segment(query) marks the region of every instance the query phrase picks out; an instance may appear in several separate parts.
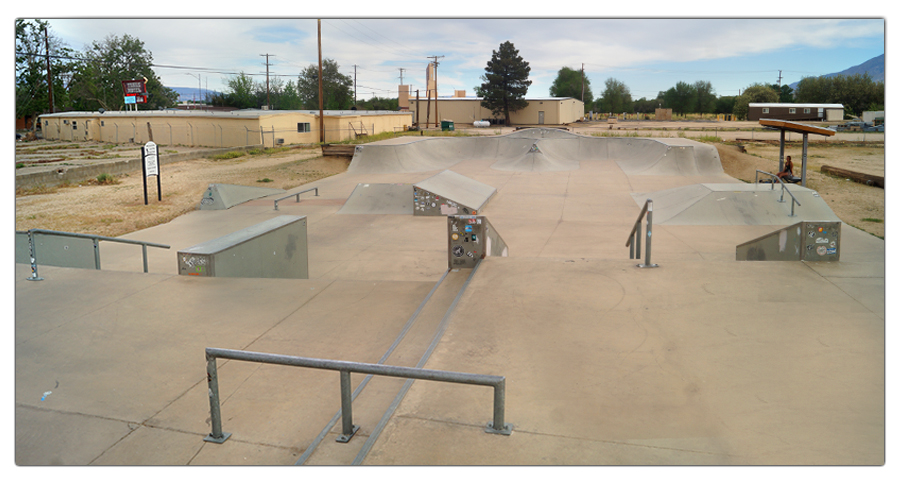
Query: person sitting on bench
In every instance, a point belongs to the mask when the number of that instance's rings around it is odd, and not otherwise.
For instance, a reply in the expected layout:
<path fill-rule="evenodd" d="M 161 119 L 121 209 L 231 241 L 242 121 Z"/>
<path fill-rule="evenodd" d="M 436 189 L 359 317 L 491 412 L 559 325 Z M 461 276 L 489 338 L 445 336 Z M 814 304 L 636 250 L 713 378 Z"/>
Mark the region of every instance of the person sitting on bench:
<path fill-rule="evenodd" d="M 776 175 L 784 182 L 797 182 L 801 180 L 793 175 L 793 164 L 790 156 L 787 156 L 784 165 L 783 169 Z"/>

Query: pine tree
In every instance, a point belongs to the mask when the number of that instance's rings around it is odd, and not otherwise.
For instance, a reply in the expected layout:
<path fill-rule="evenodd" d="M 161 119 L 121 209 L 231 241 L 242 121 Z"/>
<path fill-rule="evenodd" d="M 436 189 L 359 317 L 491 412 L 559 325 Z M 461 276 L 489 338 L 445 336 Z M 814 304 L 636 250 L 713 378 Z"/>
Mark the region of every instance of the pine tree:
<path fill-rule="evenodd" d="M 527 103 L 524 97 L 532 82 L 528 78 L 531 69 L 528 62 L 521 57 L 511 42 L 507 41 L 502 43 L 497 51 L 493 51 L 492 59 L 487 62 L 486 72 L 482 77 L 483 84 L 475 89 L 478 96 L 482 98 L 481 106 L 491 110 L 494 116 L 504 115 L 506 124 L 510 125 L 510 113 L 527 107 Z"/>

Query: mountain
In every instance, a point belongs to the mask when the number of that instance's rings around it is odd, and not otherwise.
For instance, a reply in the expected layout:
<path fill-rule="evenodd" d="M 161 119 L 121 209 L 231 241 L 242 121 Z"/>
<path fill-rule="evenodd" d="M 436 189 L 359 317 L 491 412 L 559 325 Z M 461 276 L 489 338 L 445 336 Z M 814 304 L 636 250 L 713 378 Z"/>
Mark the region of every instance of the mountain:
<path fill-rule="evenodd" d="M 199 93 L 200 98 L 199 100 L 203 100 L 208 95 L 213 95 L 221 93 L 207 89 L 203 89 L 196 87 L 167 87 L 177 92 L 179 96 L 178 101 L 198 100 L 198 95 Z"/>
<path fill-rule="evenodd" d="M 863 63 L 836 73 L 827 74 L 822 76 L 831 77 L 841 75 L 847 76 L 868 73 L 873 81 L 884 81 L 885 77 L 885 56 L 882 54 Z M 796 89 L 800 81 L 790 84 L 791 89 Z"/>

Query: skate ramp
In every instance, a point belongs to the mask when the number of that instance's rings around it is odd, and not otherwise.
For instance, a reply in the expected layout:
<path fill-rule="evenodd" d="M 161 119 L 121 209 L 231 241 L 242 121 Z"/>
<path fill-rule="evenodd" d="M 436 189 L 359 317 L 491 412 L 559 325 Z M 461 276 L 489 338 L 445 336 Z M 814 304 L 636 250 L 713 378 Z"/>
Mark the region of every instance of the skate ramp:
<path fill-rule="evenodd" d="M 413 188 L 412 184 L 390 183 L 359 183 L 337 214 L 372 214 L 413 215 Z"/>
<path fill-rule="evenodd" d="M 223 184 L 209 184 L 208 188 L 205 192 L 201 200 L 199 207 L 200 210 L 220 210 L 227 209 L 248 201 L 286 192 L 285 190 L 281 189 L 237 185 Z"/>
<path fill-rule="evenodd" d="M 614 160 L 627 175 L 674 175 L 685 176 L 722 174 L 723 170 L 715 147 L 686 139 L 624 138 L 614 137 L 589 137 L 554 129 L 528 129 L 504 136 L 488 137 L 428 138 L 401 144 L 370 144 L 358 147 L 347 172 L 357 174 L 404 173 L 445 170 L 464 160 L 494 160 L 491 169 L 503 171 L 538 172 L 568 171 L 578 169 L 580 161 L 599 160 Z"/>
<path fill-rule="evenodd" d="M 643 206 L 648 198 L 653 200 L 653 223 L 669 225 L 789 225 L 801 220 L 834 221 L 840 220 L 815 191 L 798 186 L 790 188 L 800 205 L 794 205 L 794 216 L 791 216 L 791 196 L 785 192 L 783 202 L 781 190 L 742 184 L 696 184 L 650 193 L 633 193 L 632 197 L 639 206 Z"/>
<path fill-rule="evenodd" d="M 413 185 L 414 215 L 434 215 L 438 216 L 455 215 L 466 215 L 480 213 L 489 200 L 497 192 L 496 188 L 472 179 L 449 170 L 447 170 Z"/>

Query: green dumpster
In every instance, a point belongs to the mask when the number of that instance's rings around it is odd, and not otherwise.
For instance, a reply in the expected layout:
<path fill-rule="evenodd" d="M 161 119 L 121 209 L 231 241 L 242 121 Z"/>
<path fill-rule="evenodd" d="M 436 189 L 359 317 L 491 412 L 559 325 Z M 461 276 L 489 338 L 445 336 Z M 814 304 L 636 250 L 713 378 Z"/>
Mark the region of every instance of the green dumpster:
<path fill-rule="evenodd" d="M 454 131 L 454 122 L 450 120 L 442 120 L 441 123 L 441 130 L 444 131 Z"/>

